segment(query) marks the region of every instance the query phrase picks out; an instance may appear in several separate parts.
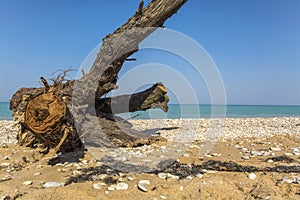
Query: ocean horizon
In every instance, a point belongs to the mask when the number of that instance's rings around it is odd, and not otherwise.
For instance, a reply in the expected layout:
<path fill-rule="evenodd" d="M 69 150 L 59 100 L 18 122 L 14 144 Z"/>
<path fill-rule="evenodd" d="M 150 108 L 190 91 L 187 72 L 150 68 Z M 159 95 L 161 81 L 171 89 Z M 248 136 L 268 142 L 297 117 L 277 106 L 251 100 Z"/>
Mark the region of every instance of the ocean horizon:
<path fill-rule="evenodd" d="M 300 117 L 300 106 L 296 105 L 230 105 L 226 105 L 190 104 L 169 104 L 169 111 L 165 113 L 159 109 L 153 109 L 145 111 L 141 111 L 130 113 L 125 113 L 118 115 L 126 119 L 169 119 L 192 118 L 216 118 L 220 117 L 235 118 L 262 118 L 285 117 Z M 0 102 L 0 120 L 12 120 L 12 112 L 9 108 L 9 102 Z"/>

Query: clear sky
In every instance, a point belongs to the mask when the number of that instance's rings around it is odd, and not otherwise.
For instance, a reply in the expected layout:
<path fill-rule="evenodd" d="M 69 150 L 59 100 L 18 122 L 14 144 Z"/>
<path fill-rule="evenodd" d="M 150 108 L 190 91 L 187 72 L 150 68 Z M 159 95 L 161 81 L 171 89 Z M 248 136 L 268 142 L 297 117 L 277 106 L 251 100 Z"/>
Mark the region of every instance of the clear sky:
<path fill-rule="evenodd" d="M 228 104 L 255 104 L 300 105 L 300 0 L 189 0 L 179 12 L 167 21 L 166 27 L 180 32 L 192 38 L 204 47 L 216 64 L 222 76 L 225 86 Z M 49 78 L 54 71 L 72 66 L 77 70 L 86 56 L 105 36 L 120 26 L 135 13 L 139 0 L 35 0 L 0 0 L 0 101 L 8 101 L 16 90 L 21 87 L 28 87 L 39 86 L 39 76 Z M 192 71 L 187 70 L 182 63 L 173 61 L 167 64 L 186 76 L 194 87 L 201 103 L 209 103 L 209 98 L 206 91 L 201 95 L 201 88 L 197 86 L 206 84 L 192 76 Z M 145 50 L 134 56 L 140 61 L 166 64 L 162 61 L 172 57 L 164 53 L 149 53 Z M 188 103 L 189 94 L 186 94 L 187 98 L 183 103 Z M 171 102 L 176 102 L 176 99 L 172 98 Z M 125 70 L 120 73 L 125 74 Z M 182 95 L 186 92 L 182 90 Z"/>

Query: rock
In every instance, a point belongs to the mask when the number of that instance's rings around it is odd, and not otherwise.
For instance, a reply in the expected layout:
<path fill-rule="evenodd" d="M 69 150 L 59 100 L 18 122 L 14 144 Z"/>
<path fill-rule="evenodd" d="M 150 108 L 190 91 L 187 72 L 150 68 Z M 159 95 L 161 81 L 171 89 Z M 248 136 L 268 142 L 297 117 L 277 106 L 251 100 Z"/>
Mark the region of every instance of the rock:
<path fill-rule="evenodd" d="M 190 154 L 188 153 L 184 153 L 183 156 L 186 157 L 190 157 Z"/>
<path fill-rule="evenodd" d="M 7 156 L 7 155 L 2 158 L 5 160 L 9 160 L 10 158 L 10 156 Z"/>
<path fill-rule="evenodd" d="M 45 188 L 58 187 L 63 186 L 63 184 L 58 182 L 47 182 L 43 184 L 44 189 Z"/>
<path fill-rule="evenodd" d="M 215 157 L 220 157 L 221 155 L 221 153 L 212 153 L 211 155 Z"/>
<path fill-rule="evenodd" d="M 25 186 L 28 186 L 32 184 L 34 182 L 32 181 L 27 181 L 23 182 L 24 187 Z"/>
<path fill-rule="evenodd" d="M 7 181 L 12 179 L 12 176 L 10 175 L 6 175 L 0 179 L 0 183 L 1 182 Z"/>
<path fill-rule="evenodd" d="M 167 197 L 162 195 L 159 197 L 162 199 L 167 199 Z"/>
<path fill-rule="evenodd" d="M 249 179 L 251 180 L 255 180 L 256 178 L 256 174 L 252 173 L 251 172 L 248 176 Z"/>
<path fill-rule="evenodd" d="M 6 194 L 0 198 L 0 200 L 10 200 L 12 198 L 7 194 Z"/>
<path fill-rule="evenodd" d="M 148 180 L 140 180 L 137 185 L 138 189 L 139 189 L 144 192 L 147 192 L 148 190 L 148 186 L 150 185 L 150 181 Z"/>
<path fill-rule="evenodd" d="M 250 158 L 248 155 L 244 155 L 243 157 L 242 155 L 242 159 L 247 160 Z"/>
<path fill-rule="evenodd" d="M 118 183 L 116 186 L 116 190 L 127 190 L 129 186 L 127 186 L 129 185 L 123 182 L 122 183 Z"/>
<path fill-rule="evenodd" d="M 196 177 L 201 178 L 203 178 L 204 175 L 200 173 L 196 175 Z"/>
<path fill-rule="evenodd" d="M 101 189 L 103 185 L 106 185 L 103 183 L 94 183 L 93 186 L 93 188 L 98 190 Z"/>
<path fill-rule="evenodd" d="M 281 148 L 277 147 L 270 147 L 270 150 L 273 151 L 277 152 L 281 151 Z"/>
<path fill-rule="evenodd" d="M 190 175 L 185 178 L 191 180 L 194 179 L 192 178 L 194 177 Z"/>
<path fill-rule="evenodd" d="M 295 154 L 289 153 L 284 153 L 284 155 L 289 156 L 293 156 Z"/>
<path fill-rule="evenodd" d="M 108 191 L 114 191 L 116 187 L 116 185 L 112 185 L 106 189 L 110 190 Z"/>
<path fill-rule="evenodd" d="M 275 162 L 271 159 L 268 159 L 267 161 L 268 163 L 272 163 Z"/>
<path fill-rule="evenodd" d="M 3 167 L 7 167 L 11 165 L 11 163 L 4 162 L 3 164 L 2 162 L 0 166 Z"/>
<path fill-rule="evenodd" d="M 167 179 L 170 180 L 168 179 L 173 180 L 178 180 L 179 178 L 179 176 L 173 175 L 169 173 L 167 175 Z"/>
<path fill-rule="evenodd" d="M 167 173 L 166 173 L 160 172 L 162 173 L 158 173 L 158 177 L 162 179 L 166 179 L 167 177 Z"/>
<path fill-rule="evenodd" d="M 131 177 L 126 178 L 130 181 L 135 180 L 133 179 L 135 178 Z"/>

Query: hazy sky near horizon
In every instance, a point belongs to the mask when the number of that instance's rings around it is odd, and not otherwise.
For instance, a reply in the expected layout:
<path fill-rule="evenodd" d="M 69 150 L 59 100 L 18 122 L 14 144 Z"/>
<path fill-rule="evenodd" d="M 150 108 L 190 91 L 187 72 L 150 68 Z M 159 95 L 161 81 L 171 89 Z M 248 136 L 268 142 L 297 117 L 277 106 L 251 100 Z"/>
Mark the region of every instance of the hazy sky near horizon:
<path fill-rule="evenodd" d="M 216 64 L 224 83 L 228 104 L 293 105 L 300 105 L 300 0 L 294 0 L 189 0 L 175 15 L 166 22 L 166 27 L 184 34 L 199 43 L 207 52 Z M 134 14 L 137 8 L 139 0 L 42 0 L 0 0 L 0 101 L 9 101 L 14 92 L 21 87 L 40 87 L 39 76 L 50 78 L 52 73 L 60 69 L 66 69 L 70 66 L 79 69 L 83 61 L 93 48 L 98 45 L 107 34 L 112 32 Z M 210 103 L 210 95 L 204 80 L 199 76 L 195 76 L 192 67 L 183 60 L 168 53 L 157 51 L 143 50 L 133 56 L 139 61 L 126 63 L 120 74 L 120 78 L 136 66 L 142 65 L 147 69 L 151 68 L 150 63 L 154 63 L 158 66 L 167 66 L 182 75 L 190 84 L 200 103 Z M 180 103 L 189 103 L 193 95 L 184 88 L 177 90 L 170 88 L 171 98 L 171 103 L 179 102 L 178 98 L 184 98 Z M 162 82 L 170 83 L 174 81 L 174 87 L 181 87 L 180 80 L 170 73 L 174 79 L 166 80 L 162 77 Z M 160 74 L 157 67 L 152 68 L 147 76 L 160 77 L 154 74 Z M 135 81 L 126 81 L 122 87 L 129 87 Z M 136 78 L 143 79 L 142 75 Z M 75 76 L 74 72 L 71 77 Z"/>

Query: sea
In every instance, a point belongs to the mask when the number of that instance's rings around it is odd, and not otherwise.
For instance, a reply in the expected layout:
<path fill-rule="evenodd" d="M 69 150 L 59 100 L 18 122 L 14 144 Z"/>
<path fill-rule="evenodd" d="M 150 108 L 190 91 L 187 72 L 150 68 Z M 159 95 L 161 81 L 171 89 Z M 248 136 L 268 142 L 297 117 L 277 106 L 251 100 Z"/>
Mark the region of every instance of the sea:
<path fill-rule="evenodd" d="M 130 113 L 125 113 L 118 115 L 126 119 L 169 119 L 192 118 L 218 118 L 222 117 L 231 118 L 262 118 L 285 117 L 300 117 L 300 106 L 293 106 L 271 105 L 228 105 L 224 106 L 220 105 L 209 105 L 175 104 L 169 104 L 169 109 L 167 113 L 165 113 L 159 109 L 151 109 L 147 111 L 141 111 Z M 9 108 L 9 102 L 0 102 L 0 120 L 12 120 L 12 112 Z"/>

